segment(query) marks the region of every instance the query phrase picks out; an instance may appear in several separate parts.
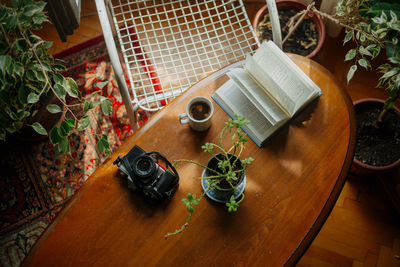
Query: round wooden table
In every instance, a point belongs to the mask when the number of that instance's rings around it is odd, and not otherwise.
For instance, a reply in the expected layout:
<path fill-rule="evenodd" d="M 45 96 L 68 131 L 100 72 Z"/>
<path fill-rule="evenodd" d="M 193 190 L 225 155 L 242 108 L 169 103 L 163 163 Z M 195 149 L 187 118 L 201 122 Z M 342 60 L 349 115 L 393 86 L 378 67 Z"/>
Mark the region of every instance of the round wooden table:
<path fill-rule="evenodd" d="M 156 206 L 146 203 L 139 195 L 127 188 L 124 179 L 118 175 L 117 167 L 112 164 L 118 155 L 124 155 L 136 144 L 148 151 L 156 150 L 164 154 L 170 160 L 191 159 L 204 163 L 210 158 L 207 153 L 202 152 L 201 145 L 207 142 L 216 142 L 221 129 L 228 116 L 213 100 L 215 111 L 210 129 L 203 133 L 194 132 L 188 126 L 179 124 L 178 115 L 184 112 L 186 104 L 192 97 L 199 95 L 208 97 L 229 78 L 224 74 L 231 66 L 209 76 L 191 88 L 158 113 L 114 152 L 106 162 L 102 164 L 79 191 L 67 204 L 30 252 L 24 264 L 39 266 L 87 265 L 140 266 L 278 266 L 295 264 L 315 237 L 332 209 L 345 181 L 354 152 L 355 126 L 353 107 L 348 95 L 330 73 L 317 63 L 298 55 L 290 55 L 291 59 L 322 89 L 322 96 L 307 107 L 260 148 L 251 141 L 247 142 L 243 157 L 252 156 L 255 160 L 247 169 L 246 197 L 236 213 L 228 213 L 225 206 L 206 199 L 202 200 L 196 210 L 187 229 L 181 234 L 165 239 L 164 235 L 175 230 L 185 222 L 188 213 L 181 200 L 190 192 L 200 195 L 202 191 L 199 179 L 201 168 L 191 164 L 180 164 L 177 168 L 181 178 L 179 189 L 171 200 Z"/>

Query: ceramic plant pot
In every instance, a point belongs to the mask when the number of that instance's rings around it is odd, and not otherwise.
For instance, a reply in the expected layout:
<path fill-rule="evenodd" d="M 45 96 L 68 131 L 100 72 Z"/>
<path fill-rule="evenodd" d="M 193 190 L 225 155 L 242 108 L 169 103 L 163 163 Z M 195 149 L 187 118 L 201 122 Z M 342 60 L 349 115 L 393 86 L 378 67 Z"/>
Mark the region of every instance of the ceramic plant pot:
<path fill-rule="evenodd" d="M 400 166 L 400 158 L 392 163 L 380 166 L 375 166 L 364 161 L 363 162 L 357 158 L 357 154 L 359 153 L 357 148 L 360 144 L 360 135 L 361 137 L 360 129 L 357 129 L 357 138 L 356 151 L 351 168 L 351 172 L 355 174 L 362 175 L 375 174 L 387 172 L 391 171 Z M 355 111 L 357 120 L 357 127 L 361 129 L 360 122 L 360 114 L 362 111 L 370 108 L 381 109 L 385 101 L 378 99 L 370 98 L 366 98 L 354 102 Z M 371 153 L 375 153 L 379 149 L 373 147 L 378 143 L 371 140 Z M 394 106 L 394 115 L 400 116 L 400 110 Z M 384 155 L 391 153 L 385 150 Z M 389 139 L 393 139 L 397 137 L 389 137 Z M 398 140 L 400 133 L 397 133 L 398 137 L 397 138 Z"/>
<path fill-rule="evenodd" d="M 229 201 L 232 195 L 234 195 L 235 199 L 239 197 L 245 188 L 246 182 L 245 172 L 241 172 L 236 185 L 237 190 L 235 190 L 225 181 L 220 182 L 217 189 L 209 190 L 208 191 L 209 179 L 202 179 L 202 186 L 204 191 L 207 191 L 206 194 L 209 198 L 217 202 L 222 203 L 230 202 Z M 211 169 L 217 169 L 218 160 L 214 157 L 207 162 L 207 167 Z M 239 169 L 242 168 L 240 159 L 233 155 L 230 162 L 234 162 L 237 159 L 235 166 Z M 215 175 L 215 173 L 207 169 L 205 169 L 202 174 L 202 177 L 205 177 Z M 224 154 L 217 154 L 216 157 L 222 158 Z M 232 153 L 227 155 L 232 156 Z"/>
<path fill-rule="evenodd" d="M 310 11 L 308 15 L 313 21 L 317 27 L 318 37 L 317 45 L 313 51 L 305 56 L 308 58 L 313 58 L 319 52 L 323 45 L 325 39 L 326 33 L 323 21 L 319 15 L 314 13 Z M 297 0 L 276 0 L 276 5 L 279 13 L 279 9 L 296 9 L 300 11 L 306 9 L 307 9 L 307 4 Z M 264 15 L 268 13 L 268 7 L 269 6 L 265 5 L 258 10 L 253 21 L 253 27 L 256 32 L 257 37 L 258 36 L 257 31 L 257 27 L 264 17 Z M 286 36 L 282 36 L 283 39 Z"/>

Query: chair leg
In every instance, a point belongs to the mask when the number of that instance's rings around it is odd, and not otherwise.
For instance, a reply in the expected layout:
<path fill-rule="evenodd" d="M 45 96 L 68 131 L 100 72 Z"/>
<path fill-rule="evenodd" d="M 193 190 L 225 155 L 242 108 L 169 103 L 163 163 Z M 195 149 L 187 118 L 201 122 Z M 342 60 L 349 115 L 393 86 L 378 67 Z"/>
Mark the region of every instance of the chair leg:
<path fill-rule="evenodd" d="M 95 0 L 96 5 L 99 18 L 108 52 L 121 94 L 130 122 L 133 128 L 137 126 L 137 115 L 133 107 L 130 97 L 128 88 L 125 81 L 124 75 L 118 55 L 117 49 L 114 41 L 113 36 L 104 2 L 104 0 Z"/>

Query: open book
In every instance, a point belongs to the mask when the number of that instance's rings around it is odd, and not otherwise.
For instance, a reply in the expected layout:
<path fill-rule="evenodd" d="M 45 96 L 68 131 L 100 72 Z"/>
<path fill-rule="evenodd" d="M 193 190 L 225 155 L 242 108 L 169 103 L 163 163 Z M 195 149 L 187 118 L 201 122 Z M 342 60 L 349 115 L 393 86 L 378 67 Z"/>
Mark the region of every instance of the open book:
<path fill-rule="evenodd" d="M 231 78 L 211 96 L 232 118 L 235 114 L 241 115 L 252 122 L 243 127 L 251 139 L 260 147 L 274 132 L 288 121 L 300 110 L 314 99 L 321 95 L 321 90 L 296 64 L 271 41 L 263 43 L 253 56 L 248 54 L 244 68 L 236 68 L 231 70 L 226 74 Z"/>

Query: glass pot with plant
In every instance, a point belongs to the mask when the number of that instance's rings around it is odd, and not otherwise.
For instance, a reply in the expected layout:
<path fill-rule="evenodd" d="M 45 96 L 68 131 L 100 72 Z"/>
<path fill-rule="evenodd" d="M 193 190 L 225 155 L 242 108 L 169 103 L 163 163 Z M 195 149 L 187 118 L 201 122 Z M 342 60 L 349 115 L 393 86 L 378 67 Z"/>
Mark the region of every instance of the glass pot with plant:
<path fill-rule="evenodd" d="M 72 78 L 66 78 L 60 73 L 66 68 L 55 61 L 48 51 L 53 44 L 42 39 L 32 31 L 41 29 L 42 23 L 48 20 L 44 10 L 46 3 L 42 1 L 26 0 L 12 0 L 12 6 L 0 4 L 0 140 L 5 141 L 8 136 L 20 131 L 25 126 L 32 127 L 39 135 L 49 135 L 51 142 L 58 145 L 58 150 L 62 153 L 70 151 L 68 138 L 73 130 L 81 131 L 88 127 L 89 121 L 88 112 L 96 105 L 101 105 L 102 112 L 107 115 L 111 114 L 111 102 L 106 98 L 100 95 L 95 103 L 81 96 L 76 83 Z M 66 110 L 66 114 L 61 123 L 47 130 L 37 121 L 35 116 L 42 107 L 51 113 L 56 114 Z M 110 147 L 106 135 L 100 135 L 97 145 L 101 152 L 108 152 Z M 57 98 L 58 102 L 48 104 L 43 107 L 44 99 L 53 95 Z M 75 99 L 74 104 L 68 104 L 67 98 Z M 81 115 L 75 115 L 77 109 Z"/>
<path fill-rule="evenodd" d="M 250 122 L 243 117 L 236 115 L 234 119 L 229 118 L 222 129 L 219 138 L 219 144 L 211 143 L 207 143 L 202 146 L 203 151 L 208 153 L 212 156 L 206 165 L 200 163 L 192 160 L 183 159 L 175 161 L 175 165 L 182 162 L 198 165 L 204 169 L 201 179 L 202 181 L 203 192 L 197 199 L 195 194 L 188 193 L 187 198 L 182 199 L 189 213 L 187 220 L 180 228 L 173 232 L 165 235 L 167 237 L 183 232 L 188 225 L 193 214 L 201 199 L 206 195 L 215 201 L 225 203 L 229 213 L 237 211 L 239 205 L 245 198 L 244 190 L 245 182 L 245 171 L 247 167 L 254 159 L 250 157 L 243 159 L 239 159 L 244 149 L 244 144 L 248 141 L 247 134 L 240 128 Z M 232 144 L 229 149 L 225 149 L 223 142 L 224 135 L 230 133 Z"/>

